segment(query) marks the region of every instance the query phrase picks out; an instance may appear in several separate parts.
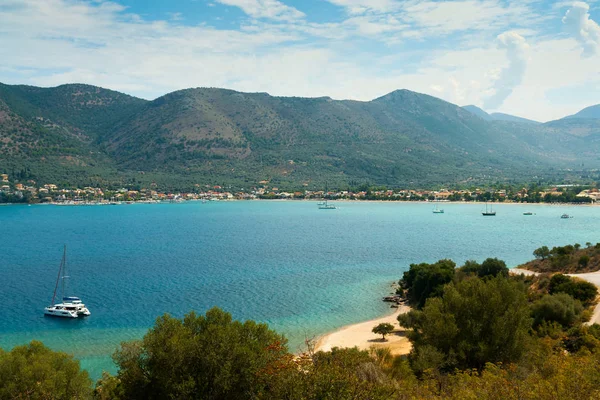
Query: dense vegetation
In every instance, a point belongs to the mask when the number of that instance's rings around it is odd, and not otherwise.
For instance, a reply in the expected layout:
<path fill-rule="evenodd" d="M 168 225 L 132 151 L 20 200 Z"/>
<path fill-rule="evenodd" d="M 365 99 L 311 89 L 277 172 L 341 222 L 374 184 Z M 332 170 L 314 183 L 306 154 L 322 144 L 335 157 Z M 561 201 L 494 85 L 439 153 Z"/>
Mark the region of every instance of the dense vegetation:
<path fill-rule="evenodd" d="M 49 183 L 67 182 L 74 185 L 88 185 L 97 182 L 116 185 L 157 183 L 163 187 L 185 190 L 197 183 L 247 187 L 265 179 L 276 185 L 298 188 L 311 182 L 321 187 L 327 179 L 332 186 L 357 186 L 364 183 L 397 186 L 445 184 L 450 183 L 529 182 L 547 179 L 583 178 L 586 173 L 573 176 L 573 168 L 580 169 L 583 162 L 588 170 L 599 166 L 597 142 L 592 140 L 597 130 L 593 126 L 587 135 L 573 133 L 571 128 L 502 121 L 486 121 L 461 108 L 433 97 L 400 90 L 369 102 L 337 101 L 327 98 L 282 98 L 260 93 L 243 93 L 219 89 L 191 89 L 170 93 L 151 102 L 89 85 L 64 85 L 54 88 L 0 85 L 0 172 L 29 168 L 32 179 Z"/>

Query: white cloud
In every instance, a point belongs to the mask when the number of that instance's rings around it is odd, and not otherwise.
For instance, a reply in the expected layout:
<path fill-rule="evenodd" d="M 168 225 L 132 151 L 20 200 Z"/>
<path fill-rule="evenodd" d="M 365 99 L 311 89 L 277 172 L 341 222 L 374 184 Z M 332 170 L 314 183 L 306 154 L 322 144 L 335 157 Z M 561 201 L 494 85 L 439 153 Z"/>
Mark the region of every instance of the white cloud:
<path fill-rule="evenodd" d="M 529 46 L 524 38 L 516 32 L 505 32 L 497 37 L 497 41 L 499 48 L 505 50 L 508 61 L 508 65 L 500 73 L 494 85 L 495 93 L 485 100 L 484 107 L 494 110 L 499 108 L 503 103 L 512 93 L 515 88 L 522 83 L 527 66 L 527 61 Z"/>
<path fill-rule="evenodd" d="M 600 49 L 600 25 L 590 18 L 589 9 L 589 5 L 583 2 L 575 2 L 566 13 L 562 20 L 563 24 L 567 27 L 581 44 L 583 47 L 585 56 L 590 56 L 598 53 Z"/>
<path fill-rule="evenodd" d="M 226 5 L 240 7 L 245 13 L 254 18 L 262 18 L 285 21 L 291 21 L 302 18 L 306 15 L 293 7 L 288 6 L 277 0 L 214 0 L 217 2 Z"/>
<path fill-rule="evenodd" d="M 580 59 L 580 47 L 574 38 L 555 39 L 559 32 L 538 33 L 544 26 L 538 23 L 540 15 L 520 0 L 510 4 L 502 0 L 419 1 L 415 0 L 380 2 L 364 0 L 331 0 L 345 6 L 368 6 L 367 11 L 350 15 L 341 21 L 317 23 L 279 1 L 221 0 L 238 6 L 252 18 L 244 18 L 242 29 L 217 29 L 205 24 L 191 26 L 172 20 L 151 21 L 114 2 L 71 0 L 0 0 L 0 82 L 50 86 L 72 82 L 90 83 L 151 99 L 173 90 L 200 86 L 223 87 L 245 91 L 265 91 L 274 95 L 315 96 L 369 100 L 397 89 L 404 88 L 430 94 L 458 104 L 483 104 L 485 99 L 504 96 L 501 110 L 540 120 L 554 119 L 576 111 L 554 103 L 545 96 L 548 91 L 569 87 L 584 87 L 587 82 L 598 82 L 599 55 Z M 527 37 L 530 49 L 520 49 L 519 35 Z M 500 92 L 507 85 L 513 94 L 507 97 Z M 567 107 L 579 107 L 580 102 L 574 101 Z M 551 14 L 559 24 L 561 15 Z M 498 33 L 512 31 L 496 39 Z"/>
<path fill-rule="evenodd" d="M 325 0 L 333 4 L 344 7 L 349 14 L 362 14 L 368 12 L 376 12 L 383 13 L 392 11 L 397 9 L 400 7 L 400 3 L 395 0 Z"/>
<path fill-rule="evenodd" d="M 474 30 L 487 30 L 498 29 L 512 23 L 528 23 L 534 15 L 525 4 L 515 4 L 505 5 L 501 2 L 496 0 L 461 0 L 459 1 L 417 1 L 406 3 L 404 7 L 404 19 L 424 31 L 425 35 L 440 34 L 446 34 L 454 32 Z"/>

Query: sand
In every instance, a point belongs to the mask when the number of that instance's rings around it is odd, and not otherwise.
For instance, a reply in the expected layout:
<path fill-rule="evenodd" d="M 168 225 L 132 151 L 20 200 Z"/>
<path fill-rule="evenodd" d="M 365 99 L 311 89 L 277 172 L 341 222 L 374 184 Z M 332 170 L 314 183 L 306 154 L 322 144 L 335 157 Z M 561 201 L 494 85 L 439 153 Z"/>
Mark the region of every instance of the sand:
<path fill-rule="evenodd" d="M 357 347 L 362 350 L 367 350 L 371 347 L 388 347 L 394 355 L 408 354 L 411 349 L 411 345 L 405 334 L 405 330 L 399 327 L 397 320 L 398 315 L 409 311 L 410 307 L 400 305 L 398 309 L 395 309 L 394 313 L 385 317 L 380 318 L 344 327 L 339 330 L 324 336 L 318 339 L 315 350 L 330 351 L 333 347 L 346 348 Z M 390 323 L 394 325 L 396 329 L 392 334 L 386 336 L 386 341 L 382 340 L 381 335 L 372 334 L 372 328 L 381 323 Z"/>

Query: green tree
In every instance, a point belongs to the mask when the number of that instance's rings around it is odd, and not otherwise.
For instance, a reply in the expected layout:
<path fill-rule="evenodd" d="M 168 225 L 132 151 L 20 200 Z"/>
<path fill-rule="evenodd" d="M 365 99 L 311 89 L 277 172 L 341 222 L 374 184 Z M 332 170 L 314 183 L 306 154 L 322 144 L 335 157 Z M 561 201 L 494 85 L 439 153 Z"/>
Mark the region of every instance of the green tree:
<path fill-rule="evenodd" d="M 380 323 L 379 325 L 375 326 L 372 330 L 373 333 L 377 334 L 381 334 L 384 341 L 385 341 L 385 336 L 392 333 L 394 329 L 393 325 L 389 323 Z"/>
<path fill-rule="evenodd" d="M 199 316 L 192 312 L 188 314 L 181 320 L 166 315 L 158 318 L 154 326 L 141 340 L 122 344 L 120 349 L 114 354 L 114 359 L 120 369 L 118 375 L 124 397 L 130 399 L 197 398 L 222 399 L 238 399 L 251 398 L 257 393 L 266 390 L 260 376 L 260 371 L 277 362 L 291 356 L 287 351 L 285 338 L 270 329 L 264 324 L 258 324 L 252 321 L 241 322 L 232 320 L 231 315 L 217 308 L 213 308 L 207 312 L 205 316 Z"/>
<path fill-rule="evenodd" d="M 409 270 L 404 273 L 403 278 L 400 282 L 401 286 L 407 290 L 407 296 L 411 304 L 418 308 L 422 308 L 429 297 L 441 295 L 442 291 L 444 285 L 452 281 L 455 271 L 456 264 L 451 260 L 444 259 L 432 264 L 423 263 L 419 264 L 411 264 Z"/>
<path fill-rule="evenodd" d="M 558 293 L 544 296 L 533 304 L 531 313 L 534 320 L 534 326 L 538 326 L 543 322 L 556 322 L 560 324 L 564 327 L 568 327 L 572 326 L 578 321 L 583 311 L 583 307 L 580 302 L 569 295 L 565 293 Z"/>
<path fill-rule="evenodd" d="M 533 255 L 537 258 L 543 260 L 544 260 L 550 256 L 550 250 L 547 246 L 543 246 L 539 248 L 535 250 L 534 249 Z"/>
<path fill-rule="evenodd" d="M 87 372 L 80 369 L 79 362 L 73 359 L 73 357 L 64 353 L 52 351 L 39 342 L 33 340 L 30 344 L 16 347 L 8 352 L 3 352 L 0 348 L 0 399 L 62 399 L 66 400 L 75 399 L 91 399 L 92 391 L 91 387 L 92 383 Z"/>
<path fill-rule="evenodd" d="M 496 276 L 501 275 L 507 277 L 509 271 L 504 261 L 497 258 L 487 258 L 481 265 L 478 271 L 478 276 L 481 277 L 492 276 Z"/>
<path fill-rule="evenodd" d="M 585 255 L 581 255 L 578 261 L 578 263 L 579 267 L 584 268 L 589 264 L 590 258 L 587 254 L 583 254 Z"/>
<path fill-rule="evenodd" d="M 430 298 L 422 311 L 414 310 L 398 318 L 401 326 L 411 329 L 407 335 L 413 344 L 411 359 L 414 364 L 423 353 L 429 361 L 443 357 L 443 361 L 437 366 L 444 370 L 452 370 L 456 368 L 482 368 L 487 363 L 510 362 L 518 360 L 527 348 L 531 324 L 525 286 L 520 283 L 499 276 L 494 278 L 483 280 L 476 278 L 469 278 L 455 284 L 450 284 L 445 287 L 441 298 Z"/>
<path fill-rule="evenodd" d="M 481 266 L 477 261 L 473 260 L 467 260 L 464 265 L 460 268 L 464 273 L 469 274 L 473 274 L 477 275 Z"/>

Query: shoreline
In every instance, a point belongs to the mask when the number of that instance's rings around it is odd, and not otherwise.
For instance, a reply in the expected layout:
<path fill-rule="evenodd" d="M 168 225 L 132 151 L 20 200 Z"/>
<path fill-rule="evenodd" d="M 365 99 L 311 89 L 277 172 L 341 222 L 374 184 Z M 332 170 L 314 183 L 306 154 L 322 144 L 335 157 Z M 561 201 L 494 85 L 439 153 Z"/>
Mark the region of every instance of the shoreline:
<path fill-rule="evenodd" d="M 412 347 L 410 341 L 406 338 L 404 329 L 398 326 L 397 317 L 401 314 L 406 313 L 412 309 L 408 306 L 402 304 L 390 314 L 384 315 L 373 319 L 343 326 L 337 329 L 324 334 L 318 337 L 315 343 L 314 351 L 331 351 L 333 347 L 346 348 L 358 347 L 361 350 L 368 350 L 372 346 L 378 348 L 385 347 L 389 347 L 393 355 L 401 355 L 408 354 Z M 395 329 L 393 333 L 388 336 L 386 342 L 382 341 L 380 336 L 371 332 L 372 328 L 381 323 L 390 323 L 394 325 Z M 509 269 L 509 273 L 514 274 L 535 275 L 535 272 L 514 267 Z M 600 322 L 600 304 L 597 305 L 592 321 Z M 600 281 L 600 270 L 597 275 L 599 283 Z"/>
<path fill-rule="evenodd" d="M 145 200 L 126 202 L 122 202 L 118 204 L 111 204 L 103 202 L 82 202 L 78 203 L 60 202 L 30 203 L 0 203 L 0 206 L 26 206 L 30 205 L 37 206 L 84 206 L 127 205 L 152 204 L 178 204 L 202 202 L 200 198 L 180 201 L 155 201 Z M 411 200 L 367 200 L 363 199 L 359 200 L 349 199 L 331 199 L 331 203 L 381 203 L 400 204 L 404 203 L 409 204 L 432 204 L 441 205 L 445 204 L 456 205 L 482 205 L 487 202 L 471 201 L 433 201 L 425 200 L 421 201 Z M 549 206 L 562 207 L 566 206 L 583 207 L 596 207 L 600 206 L 600 202 L 586 203 L 549 203 L 541 202 L 537 203 L 517 202 L 488 202 L 486 203 L 491 205 L 528 206 Z M 219 199 L 216 202 L 253 202 L 257 201 L 262 202 L 319 202 L 323 200 L 319 199 L 237 199 Z M 205 203 L 215 202 L 215 201 L 209 200 Z"/>
<path fill-rule="evenodd" d="M 392 314 L 361 322 L 345 326 L 321 336 L 316 341 L 314 351 L 330 351 L 333 347 L 346 348 L 350 348 L 357 347 L 361 350 L 369 350 L 370 347 L 381 348 L 388 347 L 393 355 L 399 355 L 408 354 L 412 347 L 411 343 L 406 337 L 405 330 L 398 325 L 397 319 L 398 315 L 403 314 L 411 310 L 409 306 L 400 305 Z M 381 323 L 389 323 L 393 324 L 395 329 L 393 333 L 387 336 L 386 341 L 382 341 L 381 336 L 371 332 L 372 328 Z"/>

